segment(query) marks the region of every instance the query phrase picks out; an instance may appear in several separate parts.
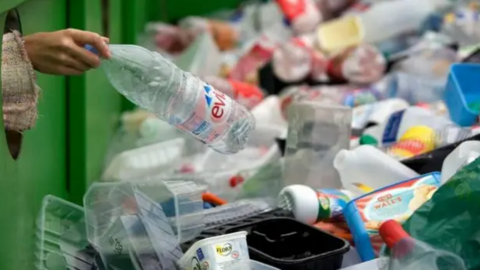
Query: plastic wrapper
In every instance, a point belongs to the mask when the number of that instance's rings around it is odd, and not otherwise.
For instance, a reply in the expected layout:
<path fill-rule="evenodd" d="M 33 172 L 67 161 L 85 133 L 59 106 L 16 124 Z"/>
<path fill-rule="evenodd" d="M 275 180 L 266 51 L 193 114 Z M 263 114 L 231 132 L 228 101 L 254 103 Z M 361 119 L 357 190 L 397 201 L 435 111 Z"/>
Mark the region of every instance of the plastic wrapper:
<path fill-rule="evenodd" d="M 384 270 L 415 270 L 419 269 L 438 270 L 448 270 L 452 269 L 459 270 L 466 270 L 464 263 L 461 258 L 453 253 L 432 248 L 427 244 L 412 238 L 407 238 L 396 244 L 390 252 L 388 263 L 379 269 Z"/>
<path fill-rule="evenodd" d="M 158 50 L 165 53 L 175 55 L 180 53 L 184 51 L 193 41 L 195 37 L 191 35 L 186 31 L 176 26 L 163 23 L 148 23 L 145 28 L 145 32 L 143 36 L 144 40 L 139 43 L 142 44 L 147 48 L 153 50 Z"/>
<path fill-rule="evenodd" d="M 257 84 L 258 80 L 258 75 L 257 73 L 258 69 L 268 62 L 272 58 L 274 50 L 277 45 L 273 39 L 266 35 L 261 35 L 252 45 L 245 55 L 241 57 L 236 65 L 230 73 L 229 78 L 234 80 L 243 81 L 255 84 Z"/>
<path fill-rule="evenodd" d="M 207 19 L 199 17 L 188 17 L 179 22 L 179 26 L 186 31 L 191 35 L 196 36 L 206 32 L 211 34 L 216 44 L 221 51 L 231 49 L 237 44 L 239 38 L 239 34 L 237 30 L 231 25 L 227 22 L 216 20 Z"/>
<path fill-rule="evenodd" d="M 480 209 L 478 206 L 480 202 L 480 160 L 479 158 L 462 169 L 456 174 L 437 191 L 430 201 L 427 202 L 414 213 L 406 222 L 403 226 L 408 233 L 414 238 L 420 241 L 427 243 L 436 249 L 443 250 L 458 255 L 464 262 L 467 269 L 478 269 L 480 266 L 480 258 L 478 255 L 478 248 L 480 244 L 480 227 L 476 225 L 480 223 Z"/>

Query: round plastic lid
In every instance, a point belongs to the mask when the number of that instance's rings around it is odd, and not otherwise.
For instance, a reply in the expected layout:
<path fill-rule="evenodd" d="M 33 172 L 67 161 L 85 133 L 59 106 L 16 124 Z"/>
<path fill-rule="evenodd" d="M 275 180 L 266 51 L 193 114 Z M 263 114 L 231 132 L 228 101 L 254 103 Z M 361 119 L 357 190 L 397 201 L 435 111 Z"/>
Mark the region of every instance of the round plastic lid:
<path fill-rule="evenodd" d="M 370 135 L 362 135 L 360 138 L 360 145 L 370 145 L 377 146 L 378 144 L 378 140 L 374 137 Z"/>
<path fill-rule="evenodd" d="M 301 185 L 292 185 L 283 189 L 280 194 L 278 199 L 279 203 L 279 207 L 284 209 L 291 210 L 294 216 L 298 221 L 309 224 L 313 224 L 317 221 L 319 210 L 319 203 L 317 195 L 315 191 L 311 188 L 307 186 Z"/>

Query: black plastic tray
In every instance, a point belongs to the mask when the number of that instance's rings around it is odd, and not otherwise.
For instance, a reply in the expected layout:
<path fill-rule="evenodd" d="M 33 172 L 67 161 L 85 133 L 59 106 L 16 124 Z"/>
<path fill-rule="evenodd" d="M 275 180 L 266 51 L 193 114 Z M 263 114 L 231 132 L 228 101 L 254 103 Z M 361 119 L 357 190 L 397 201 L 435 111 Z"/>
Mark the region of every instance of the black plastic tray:
<path fill-rule="evenodd" d="M 283 270 L 289 270 L 293 269 L 297 270 L 313 270 L 317 269 L 326 270 L 335 270 L 340 269 L 343 260 L 343 256 L 350 248 L 350 244 L 346 241 L 314 227 L 302 224 L 310 231 L 304 233 L 321 235 L 321 240 L 309 240 L 312 245 L 320 247 L 325 244 L 325 241 L 331 241 L 336 248 L 327 252 L 320 254 L 312 254 L 306 258 L 294 260 L 288 259 L 274 258 L 268 251 L 264 252 L 251 245 L 252 239 L 248 237 L 249 247 L 249 252 L 251 259 L 257 260 L 266 264 L 268 264 Z M 291 212 L 279 209 L 264 213 L 238 221 L 226 224 L 203 231 L 200 236 L 192 240 L 181 245 L 182 249 L 186 252 L 196 241 L 211 237 L 239 231 L 246 231 L 251 232 L 252 228 L 258 224 L 264 222 L 286 219 L 290 222 L 294 222 L 301 224 L 293 219 Z M 290 251 L 296 251 L 294 243 L 288 246 Z M 278 229 L 282 226 L 274 226 Z"/>
<path fill-rule="evenodd" d="M 232 233 L 240 231 L 247 231 L 247 241 L 249 248 L 250 258 L 284 270 L 314 270 L 318 269 L 327 270 L 336 270 L 341 268 L 343 256 L 350 248 L 350 244 L 346 241 L 314 227 L 305 224 L 291 218 L 280 217 L 250 223 L 232 228 L 226 231 L 226 233 Z"/>

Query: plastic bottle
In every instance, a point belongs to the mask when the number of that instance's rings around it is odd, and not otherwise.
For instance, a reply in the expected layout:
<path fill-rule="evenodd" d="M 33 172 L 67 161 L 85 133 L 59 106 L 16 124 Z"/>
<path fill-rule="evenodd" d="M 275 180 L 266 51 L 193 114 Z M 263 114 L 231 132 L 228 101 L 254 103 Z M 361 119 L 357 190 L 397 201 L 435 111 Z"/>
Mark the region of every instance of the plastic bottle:
<path fill-rule="evenodd" d="M 446 182 L 461 169 L 475 160 L 480 156 L 480 141 L 466 141 L 461 144 L 453 151 L 449 154 L 443 162 L 442 169 L 442 174 L 441 178 L 442 184 Z"/>
<path fill-rule="evenodd" d="M 392 158 L 380 150 L 370 145 L 363 145 L 351 150 L 341 150 L 336 156 L 334 160 L 334 167 L 338 170 L 344 188 L 357 194 L 365 194 L 392 184 L 417 177 L 417 173 L 396 160 Z"/>
<path fill-rule="evenodd" d="M 182 71 L 171 62 L 158 53 L 150 51 L 139 46 L 129 45 L 108 45 L 112 55 L 111 59 L 102 61 L 102 67 L 112 85 L 122 94 L 137 105 L 155 113 L 159 118 L 190 134 L 219 152 L 226 153 L 235 153 L 244 148 L 247 142 L 249 134 L 255 128 L 255 120 L 248 110 L 231 99 L 226 95 L 203 82 L 192 74 Z M 95 53 L 95 49 L 87 44 L 86 48 Z"/>
<path fill-rule="evenodd" d="M 441 270 L 452 269 L 459 270 L 463 270 L 467 269 L 463 260 L 457 255 L 451 252 L 446 251 L 433 248 L 427 244 L 412 238 L 402 227 L 397 221 L 391 220 L 383 222 L 379 229 L 379 234 L 385 242 L 387 246 L 391 251 L 389 255 L 390 258 L 388 264 L 384 269 L 395 270 L 418 269 Z"/>
<path fill-rule="evenodd" d="M 387 154 L 388 154 L 398 160 L 401 160 L 409 158 L 429 152 L 436 148 L 436 131 L 427 126 L 414 126 L 406 131 L 399 140 L 387 149 Z"/>
<path fill-rule="evenodd" d="M 318 24 L 321 22 L 322 18 L 321 14 L 318 9 L 313 0 L 275 0 L 280 7 L 285 16 L 292 26 L 293 30 L 298 34 L 308 33 L 314 31 Z"/>
<path fill-rule="evenodd" d="M 389 117 L 394 113 L 405 109 L 409 107 L 409 103 L 404 100 L 399 98 L 393 98 L 376 102 L 355 107 L 352 111 L 353 118 L 352 123 L 352 128 L 357 129 L 363 129 L 367 126 L 371 126 L 381 124 L 388 120 Z"/>
<path fill-rule="evenodd" d="M 259 104 L 262 100 L 264 96 L 262 90 L 258 87 L 254 85 L 234 80 L 227 79 L 223 79 L 219 77 L 213 76 L 208 76 L 203 78 L 207 83 L 211 85 L 218 90 L 219 90 L 228 95 L 228 96 L 247 108 L 250 109 Z"/>
<path fill-rule="evenodd" d="M 314 35 L 309 34 L 291 39 L 290 41 L 276 48 L 273 55 L 272 62 L 273 71 L 277 77 L 286 82 L 296 82 L 305 79 L 310 75 L 316 80 L 326 79 L 327 61 L 326 57 L 320 52 L 316 50 L 316 39 Z"/>
<path fill-rule="evenodd" d="M 427 126 L 434 130 L 440 130 L 450 125 L 453 125 L 451 121 L 443 117 L 437 116 L 432 112 L 426 109 L 417 107 L 410 107 L 406 109 L 395 113 L 390 116 L 388 120 L 380 125 L 374 126 L 366 129 L 363 136 L 361 137 L 361 141 L 370 141 L 378 146 L 382 146 L 392 144 L 397 141 L 409 129 L 415 126 Z"/>
<path fill-rule="evenodd" d="M 418 29 L 429 14 L 442 7 L 448 6 L 448 0 L 393 0 L 379 2 L 372 5 L 363 13 L 343 17 L 321 25 L 318 29 L 318 38 L 322 48 L 329 52 L 337 51 L 347 47 L 357 45 L 361 43 L 377 43 L 396 36 L 400 34 Z"/>
<path fill-rule="evenodd" d="M 278 199 L 279 203 L 279 207 L 291 211 L 296 219 L 307 224 L 313 224 L 320 220 L 331 219 L 336 219 L 343 218 L 343 209 L 346 205 L 354 196 L 347 190 L 321 189 L 316 190 L 308 186 L 302 185 L 292 185 L 284 188 L 280 193 Z"/>
<path fill-rule="evenodd" d="M 360 84 L 367 84 L 375 82 L 382 78 L 386 69 L 386 59 L 378 49 L 368 44 L 361 44 L 357 46 L 351 47 L 338 54 L 330 60 L 327 72 L 330 78 L 340 81 L 343 81 Z"/>

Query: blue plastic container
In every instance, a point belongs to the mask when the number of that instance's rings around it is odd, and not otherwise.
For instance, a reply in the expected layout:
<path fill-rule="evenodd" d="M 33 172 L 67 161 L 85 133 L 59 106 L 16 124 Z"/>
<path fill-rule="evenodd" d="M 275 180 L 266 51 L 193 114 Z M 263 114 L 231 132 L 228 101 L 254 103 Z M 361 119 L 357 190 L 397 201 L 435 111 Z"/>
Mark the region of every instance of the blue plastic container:
<path fill-rule="evenodd" d="M 451 68 L 448 81 L 444 95 L 444 100 L 446 104 L 453 122 L 461 126 L 471 126 L 476 123 L 479 115 L 479 111 L 476 111 L 469 108 L 469 104 L 473 102 L 480 102 L 480 64 L 453 64 Z"/>

